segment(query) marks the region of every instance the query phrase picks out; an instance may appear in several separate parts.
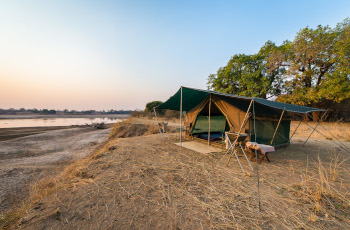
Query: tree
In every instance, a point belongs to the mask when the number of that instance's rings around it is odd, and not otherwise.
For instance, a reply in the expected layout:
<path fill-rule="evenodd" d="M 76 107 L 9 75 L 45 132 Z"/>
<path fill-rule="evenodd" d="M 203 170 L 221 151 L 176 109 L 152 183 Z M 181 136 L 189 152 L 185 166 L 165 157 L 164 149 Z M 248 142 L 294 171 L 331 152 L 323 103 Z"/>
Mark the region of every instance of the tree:
<path fill-rule="evenodd" d="M 254 55 L 236 54 L 230 59 L 226 66 L 219 68 L 216 74 L 210 74 L 208 78 L 207 87 L 212 90 L 236 95 L 266 98 L 268 96 L 279 95 L 281 91 L 281 83 L 279 79 L 282 69 L 269 70 L 266 65 L 268 56 L 275 48 L 275 44 L 269 41 L 260 49 L 260 52 Z"/>
<path fill-rule="evenodd" d="M 268 58 L 268 65 L 269 71 L 275 71 L 282 68 L 285 72 L 281 78 L 284 83 L 284 95 L 276 99 L 279 101 L 302 105 L 312 105 L 329 100 L 339 102 L 350 97 L 349 64 L 349 49 L 350 35 L 349 30 L 350 22 L 347 18 L 334 29 L 327 26 L 319 26 L 315 29 L 305 28 L 300 30 L 292 42 L 285 41 L 280 47 L 276 47 L 271 53 Z"/>
<path fill-rule="evenodd" d="M 226 66 L 219 68 L 216 74 L 210 74 L 207 83 L 208 88 L 216 91 L 244 96 L 249 96 L 267 98 L 270 96 L 277 96 L 277 101 L 300 105 L 310 106 L 330 109 L 331 116 L 336 117 L 346 108 L 350 102 L 350 19 L 348 18 L 342 22 L 337 24 L 336 28 L 321 25 L 314 29 L 307 27 L 300 30 L 292 41 L 284 41 L 279 47 L 270 41 L 266 42 L 257 54 L 250 55 L 240 54 L 234 55 L 229 61 Z"/>
<path fill-rule="evenodd" d="M 39 110 L 35 108 L 34 108 L 30 111 L 34 113 L 39 113 Z"/>
<path fill-rule="evenodd" d="M 153 112 L 153 108 L 156 108 L 156 110 L 159 114 L 164 115 L 164 110 L 162 110 L 155 107 L 161 106 L 160 105 L 164 102 L 158 101 L 153 101 L 148 103 L 147 102 L 145 109 L 144 113 L 145 112 L 148 113 L 152 112 L 151 113 Z"/>

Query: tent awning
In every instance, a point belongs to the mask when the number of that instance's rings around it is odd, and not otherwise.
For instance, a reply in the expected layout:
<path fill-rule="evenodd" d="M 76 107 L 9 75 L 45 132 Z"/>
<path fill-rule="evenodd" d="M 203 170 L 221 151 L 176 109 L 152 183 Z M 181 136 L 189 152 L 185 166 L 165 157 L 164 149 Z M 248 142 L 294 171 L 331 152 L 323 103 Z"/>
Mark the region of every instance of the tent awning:
<path fill-rule="evenodd" d="M 222 93 L 213 91 L 196 89 L 185 87 L 181 87 L 176 93 L 165 102 L 158 107 L 161 109 L 167 109 L 180 111 L 180 107 L 181 89 L 182 88 L 182 111 L 188 111 L 195 107 L 207 97 L 211 94 L 217 95 L 222 98 L 226 98 L 228 102 L 234 106 L 239 107 L 245 107 L 247 101 L 251 101 L 253 99 L 255 103 L 261 105 L 260 107 L 270 108 L 280 110 L 284 110 L 289 112 L 298 113 L 306 113 L 320 111 L 326 111 L 326 110 L 302 106 L 295 105 L 273 101 L 270 101 L 265 99 L 249 97 L 245 97 L 229 94 Z M 228 100 L 232 98 L 237 100 Z"/>

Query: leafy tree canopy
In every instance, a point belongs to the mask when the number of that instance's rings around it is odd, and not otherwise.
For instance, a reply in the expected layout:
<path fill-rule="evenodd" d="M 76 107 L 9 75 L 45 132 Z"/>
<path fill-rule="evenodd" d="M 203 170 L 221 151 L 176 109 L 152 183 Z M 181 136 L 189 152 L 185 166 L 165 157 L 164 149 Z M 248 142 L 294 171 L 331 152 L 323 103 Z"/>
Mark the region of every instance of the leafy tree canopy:
<path fill-rule="evenodd" d="M 268 65 L 269 71 L 274 71 L 277 69 L 282 69 L 286 72 L 281 76 L 284 83 L 284 95 L 278 98 L 279 101 L 305 105 L 319 103 L 323 101 L 328 100 L 339 102 L 350 97 L 349 59 L 350 25 L 349 18 L 340 23 L 333 29 L 327 26 L 319 26 L 315 29 L 305 28 L 300 30 L 292 42 L 286 42 L 272 51 L 268 58 Z"/>
<path fill-rule="evenodd" d="M 340 23 L 333 29 L 328 26 L 319 26 L 315 29 L 307 27 L 299 31 L 293 41 L 284 41 L 282 45 L 277 46 L 271 41 L 266 42 L 257 54 L 250 55 L 238 54 L 233 56 L 229 61 L 226 66 L 219 68 L 216 74 L 209 75 L 207 84 L 208 88 L 216 91 L 244 96 L 251 96 L 265 98 L 269 96 L 278 96 L 277 100 L 294 104 L 307 105 L 314 104 L 329 100 L 339 102 L 350 97 L 350 20 L 347 19 Z"/>
<path fill-rule="evenodd" d="M 163 102 L 159 101 L 153 101 L 148 103 L 147 103 L 145 108 L 145 112 L 153 112 L 153 108 L 160 106 Z M 163 114 L 164 112 L 165 111 L 156 108 L 156 111 L 159 113 Z"/>
<path fill-rule="evenodd" d="M 278 87 L 271 87 L 275 84 L 279 84 L 278 76 L 280 70 L 268 71 L 266 64 L 269 51 L 275 48 L 274 44 L 268 41 L 261 49 L 258 54 L 253 55 L 237 54 L 230 59 L 226 66 L 219 68 L 216 74 L 209 75 L 207 85 L 209 89 L 216 91 L 243 96 L 251 96 L 265 98 L 269 94 L 274 94 L 278 93 Z"/>

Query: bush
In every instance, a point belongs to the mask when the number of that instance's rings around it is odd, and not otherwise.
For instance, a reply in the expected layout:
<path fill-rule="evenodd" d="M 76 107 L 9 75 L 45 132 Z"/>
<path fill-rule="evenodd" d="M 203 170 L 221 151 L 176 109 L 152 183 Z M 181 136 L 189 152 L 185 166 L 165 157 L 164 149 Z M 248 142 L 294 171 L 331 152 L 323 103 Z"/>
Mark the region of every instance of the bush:
<path fill-rule="evenodd" d="M 154 113 L 154 108 L 156 108 L 156 110 L 157 113 L 161 115 L 164 115 L 164 111 L 163 109 L 159 109 L 156 107 L 158 107 L 162 104 L 164 103 L 160 101 L 153 101 L 148 103 L 147 103 L 144 111 L 150 113 Z"/>
<path fill-rule="evenodd" d="M 122 121 L 124 122 L 119 122 L 115 124 L 114 124 L 109 136 L 110 139 L 115 138 L 125 138 L 130 137 L 147 135 L 159 133 L 159 129 L 158 126 L 154 125 L 136 124 L 132 124 L 127 121 Z"/>
<path fill-rule="evenodd" d="M 130 114 L 131 117 L 137 117 L 138 118 L 147 116 L 144 114 L 147 114 L 143 111 L 139 111 L 135 110 L 136 111 L 132 111 Z"/>

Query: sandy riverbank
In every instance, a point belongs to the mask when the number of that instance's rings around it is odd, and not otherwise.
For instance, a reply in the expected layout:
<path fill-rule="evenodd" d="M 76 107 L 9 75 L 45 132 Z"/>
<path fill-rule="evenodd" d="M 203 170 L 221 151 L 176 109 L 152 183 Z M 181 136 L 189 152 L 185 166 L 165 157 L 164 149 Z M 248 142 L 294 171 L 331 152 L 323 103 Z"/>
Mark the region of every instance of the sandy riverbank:
<path fill-rule="evenodd" d="M 57 130 L 67 129 L 76 128 L 73 126 L 51 126 L 47 127 L 30 127 L 10 128 L 0 128 L 0 142 L 2 141 L 9 140 L 13 139 L 42 133 L 50 131 Z M 106 125 L 109 129 L 113 124 L 106 124 Z"/>
<path fill-rule="evenodd" d="M 44 127 L 40 128 L 27 128 L 1 129 L 0 134 L 4 136 L 8 135 L 8 138 L 17 136 L 25 136 L 0 142 L 0 213 L 4 211 L 28 196 L 28 184 L 40 178 L 50 175 L 54 175 L 62 170 L 68 164 L 74 160 L 84 157 L 91 153 L 99 144 L 108 139 L 111 128 L 100 130 L 89 127 L 81 128 L 55 127 Z"/>
<path fill-rule="evenodd" d="M 63 129 L 72 128 L 70 127 L 65 127 L 67 126 L 60 127 L 54 126 L 56 127 L 29 127 L 21 128 L 23 127 L 17 128 L 1 128 L 0 131 L 0 141 L 3 141 L 21 137 L 38 134 L 49 131 Z"/>

